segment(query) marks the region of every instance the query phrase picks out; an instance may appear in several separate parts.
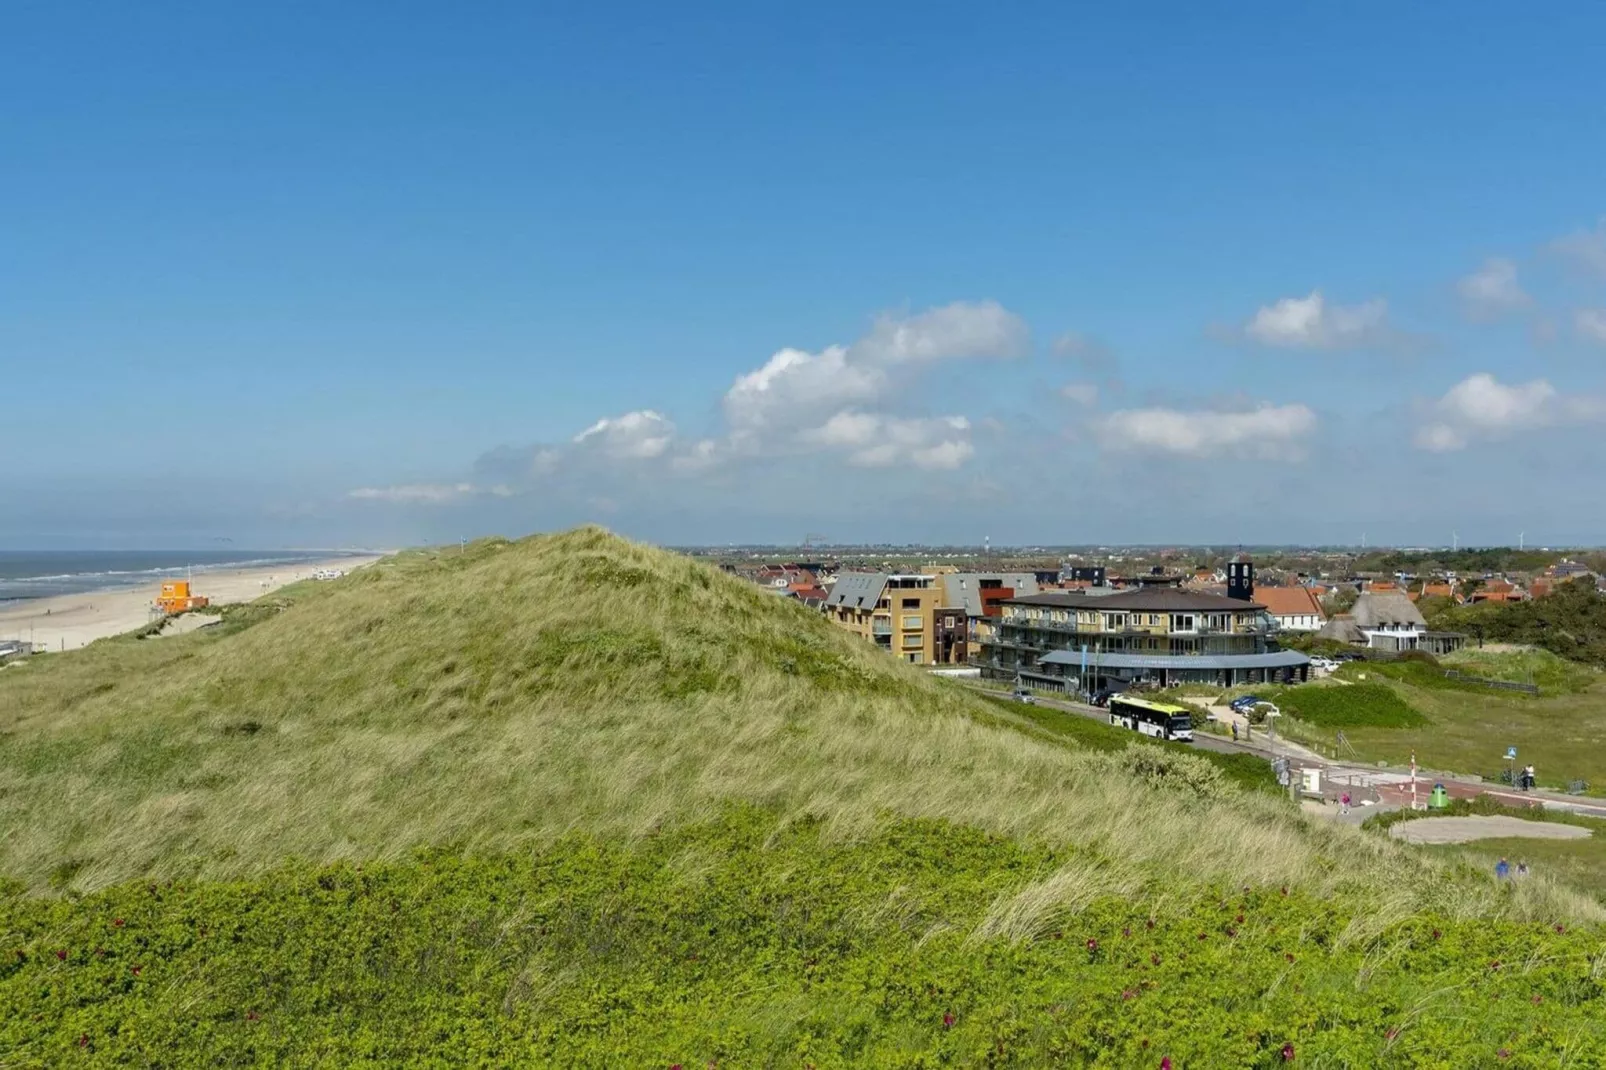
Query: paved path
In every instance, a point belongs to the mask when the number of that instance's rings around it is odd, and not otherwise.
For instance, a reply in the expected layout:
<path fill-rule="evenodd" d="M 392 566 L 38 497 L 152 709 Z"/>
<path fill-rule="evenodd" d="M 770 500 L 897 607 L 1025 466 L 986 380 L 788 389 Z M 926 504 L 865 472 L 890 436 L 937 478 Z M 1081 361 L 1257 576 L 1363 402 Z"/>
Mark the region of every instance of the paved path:
<path fill-rule="evenodd" d="M 1525 820 L 1506 816 L 1470 816 L 1466 817 L 1442 817 L 1429 820 L 1402 821 L 1390 827 L 1390 836 L 1417 844 L 1454 844 L 1494 838 L 1575 839 L 1590 837 L 1592 830 L 1574 825 Z"/>

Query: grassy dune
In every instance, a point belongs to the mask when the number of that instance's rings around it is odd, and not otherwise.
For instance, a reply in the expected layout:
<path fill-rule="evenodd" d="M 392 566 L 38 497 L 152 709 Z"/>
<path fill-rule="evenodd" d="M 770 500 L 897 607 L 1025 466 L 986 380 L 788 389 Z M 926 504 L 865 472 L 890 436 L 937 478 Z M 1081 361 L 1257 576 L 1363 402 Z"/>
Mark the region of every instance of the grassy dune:
<path fill-rule="evenodd" d="M 1460 1059 L 1479 1066 L 1513 1043 L 1541 1060 L 1606 1051 L 1606 966 L 1598 901 L 1546 876 L 1503 887 L 1465 865 L 1364 831 L 1308 820 L 1283 799 L 1236 785 L 1256 778 L 1174 748 L 1120 744 L 1102 727 L 1011 708 L 892 660 L 800 608 L 689 560 L 589 530 L 398 556 L 334 583 L 301 586 L 229 615 L 223 627 L 172 639 L 121 638 L 0 672 L 0 1065 L 52 1065 L 87 1055 L 102 1063 L 390 1065 L 434 1060 L 575 1065 L 795 1065 L 1147 1062 L 1158 1050 L 1192 1066 L 1273 1061 L 1287 1042 L 1333 1066 Z M 1490 960 L 1520 956 L 1524 969 L 1490 975 Z"/>
<path fill-rule="evenodd" d="M 1218 789 L 1212 768 L 1175 758 L 1172 780 L 1198 780 L 1201 790 L 1152 792 L 1155 772 L 1013 729 L 977 697 L 881 656 L 801 609 L 692 561 L 587 529 L 515 544 L 487 540 L 460 552 L 404 554 L 335 583 L 291 592 L 234 634 L 104 643 L 79 656 L 45 660 L 0 678 L 0 824 L 13 831 L 0 844 L 0 871 L 34 886 L 83 891 L 139 876 L 214 878 L 245 875 L 290 856 L 320 861 L 401 857 L 413 847 L 452 843 L 476 852 L 522 848 L 574 830 L 636 837 L 661 826 L 707 820 L 731 800 L 822 819 L 834 835 L 854 837 L 886 815 L 940 819 L 1095 852 L 1115 889 L 1153 878 L 1398 889 L 1402 867 L 1421 876 L 1406 883 L 1431 898 L 1435 873 L 1384 842 L 1307 822 L 1278 801 Z M 1457 888 L 1447 903 L 1474 912 L 1496 904 Z"/>

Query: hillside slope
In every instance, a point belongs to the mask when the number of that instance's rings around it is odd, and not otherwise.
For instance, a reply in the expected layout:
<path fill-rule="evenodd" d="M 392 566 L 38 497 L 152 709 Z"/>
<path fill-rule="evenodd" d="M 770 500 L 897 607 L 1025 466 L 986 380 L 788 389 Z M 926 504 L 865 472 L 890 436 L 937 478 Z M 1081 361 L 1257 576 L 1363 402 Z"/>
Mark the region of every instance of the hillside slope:
<path fill-rule="evenodd" d="M 577 830 L 633 835 L 707 818 L 732 800 L 823 819 L 838 836 L 866 830 L 883 814 L 936 818 L 1098 852 L 1111 888 L 1127 888 L 1163 873 L 1255 883 L 1367 883 L 1411 863 L 1386 843 L 1309 825 L 1277 801 L 1208 790 L 1152 792 L 1151 772 L 996 726 L 997 715 L 965 691 L 880 655 L 804 610 L 690 560 L 587 528 L 562 535 L 403 555 L 302 595 L 236 634 L 117 643 L 1 677 L 0 824 L 22 832 L 0 840 L 0 874 L 81 891 L 137 876 L 223 877 L 249 873 L 291 855 L 315 861 L 398 857 L 417 845 L 454 844 L 473 850 L 506 850 Z"/>
<path fill-rule="evenodd" d="M 1240 1066 L 1281 1060 L 1285 1044 L 1324 1065 L 1483 1065 L 1514 1049 L 1535 1065 L 1606 1052 L 1606 970 L 1595 902 L 1541 876 L 1507 887 L 1368 832 L 1308 821 L 1282 799 L 1236 789 L 1210 761 L 1153 745 L 1096 751 L 1090 722 L 1067 734 L 884 656 L 802 609 L 689 560 L 586 529 L 555 536 L 401 555 L 335 583 L 305 586 L 228 613 L 225 625 L 172 640 L 123 638 L 0 672 L 0 1064 L 391 1065 L 432 1061 L 559 1065 L 831 1066 L 1110 1062 Z"/>

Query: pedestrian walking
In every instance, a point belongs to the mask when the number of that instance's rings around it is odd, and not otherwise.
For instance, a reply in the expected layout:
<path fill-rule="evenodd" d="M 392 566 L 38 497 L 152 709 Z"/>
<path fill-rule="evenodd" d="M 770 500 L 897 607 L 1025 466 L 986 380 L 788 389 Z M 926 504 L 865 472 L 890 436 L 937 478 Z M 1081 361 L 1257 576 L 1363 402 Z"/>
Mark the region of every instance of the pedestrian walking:
<path fill-rule="evenodd" d="M 1498 880 L 1506 880 L 1510 877 L 1511 868 L 1506 858 L 1501 857 L 1498 861 L 1495 867 L 1495 874 Z"/>
<path fill-rule="evenodd" d="M 1231 734 L 1234 742 L 1238 741 L 1239 735 L 1238 726 L 1235 720 L 1231 725 Z"/>
<path fill-rule="evenodd" d="M 1536 775 L 1534 766 L 1530 764 L 1525 767 L 1526 790 L 1533 790 L 1536 783 Z"/>
<path fill-rule="evenodd" d="M 1340 800 L 1341 808 L 1341 815 L 1346 815 L 1350 812 L 1351 796 L 1347 790 L 1341 796 Z"/>

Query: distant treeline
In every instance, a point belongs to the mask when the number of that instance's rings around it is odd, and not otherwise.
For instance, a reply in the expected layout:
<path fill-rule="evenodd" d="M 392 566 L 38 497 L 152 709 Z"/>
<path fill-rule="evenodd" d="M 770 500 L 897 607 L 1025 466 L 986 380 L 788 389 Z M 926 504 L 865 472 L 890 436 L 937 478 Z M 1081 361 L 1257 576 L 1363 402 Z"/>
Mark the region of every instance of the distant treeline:
<path fill-rule="evenodd" d="M 1419 551 L 1385 550 L 1361 555 L 1352 566 L 1359 572 L 1425 572 L 1437 569 L 1466 574 L 1542 571 L 1562 556 L 1553 551 L 1533 551 L 1504 547 L 1455 550 L 1442 549 Z"/>
<path fill-rule="evenodd" d="M 1606 666 L 1606 599 L 1597 593 L 1593 579 L 1583 578 L 1558 586 L 1550 596 L 1525 602 L 1489 603 L 1459 606 L 1444 598 L 1424 598 L 1418 603 L 1431 628 L 1462 632 L 1479 640 L 1525 644 L 1547 650 L 1563 658 L 1598 666 Z"/>

